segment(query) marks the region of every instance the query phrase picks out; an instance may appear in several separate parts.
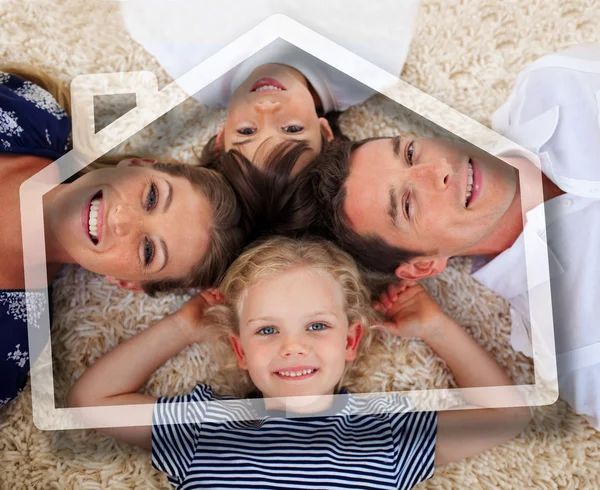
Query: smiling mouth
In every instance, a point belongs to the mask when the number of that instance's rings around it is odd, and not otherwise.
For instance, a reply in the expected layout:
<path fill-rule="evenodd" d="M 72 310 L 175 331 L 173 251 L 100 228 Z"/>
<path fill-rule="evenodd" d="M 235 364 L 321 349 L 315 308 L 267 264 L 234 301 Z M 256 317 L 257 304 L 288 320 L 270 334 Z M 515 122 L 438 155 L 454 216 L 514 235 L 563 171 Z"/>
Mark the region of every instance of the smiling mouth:
<path fill-rule="evenodd" d="M 89 208 L 88 219 L 88 233 L 91 240 L 94 245 L 97 245 L 99 242 L 100 234 L 99 230 L 100 228 L 99 224 L 100 213 L 99 213 L 102 200 L 102 191 L 98 191 L 92 198 Z"/>
<path fill-rule="evenodd" d="M 254 92 L 258 93 L 262 92 L 281 91 L 285 91 L 286 87 L 277 80 L 273 78 L 262 78 L 255 82 L 250 89 L 250 92 Z"/>
<path fill-rule="evenodd" d="M 294 370 L 287 370 L 274 372 L 278 377 L 288 379 L 303 379 L 313 375 L 319 370 L 315 368 L 306 368 L 308 369 Z"/>
<path fill-rule="evenodd" d="M 469 204 L 471 199 L 474 179 L 473 178 L 473 168 L 471 160 L 469 159 L 468 163 L 467 184 L 465 198 L 465 207 L 468 207 Z"/>

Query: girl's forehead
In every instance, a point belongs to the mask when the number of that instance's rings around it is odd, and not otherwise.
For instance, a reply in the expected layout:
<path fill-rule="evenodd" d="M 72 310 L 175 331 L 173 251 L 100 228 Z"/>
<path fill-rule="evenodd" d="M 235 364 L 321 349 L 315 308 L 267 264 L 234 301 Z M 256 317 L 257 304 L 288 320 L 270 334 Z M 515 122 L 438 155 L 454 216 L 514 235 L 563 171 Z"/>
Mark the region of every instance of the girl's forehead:
<path fill-rule="evenodd" d="M 238 314 L 241 319 L 246 319 L 257 313 L 285 316 L 286 312 L 293 312 L 302 313 L 298 310 L 305 310 L 306 315 L 312 311 L 329 311 L 336 314 L 344 310 L 344 293 L 341 285 L 333 276 L 324 269 L 312 266 L 298 266 L 290 269 L 260 278 L 250 284 L 242 293 L 238 302 Z"/>

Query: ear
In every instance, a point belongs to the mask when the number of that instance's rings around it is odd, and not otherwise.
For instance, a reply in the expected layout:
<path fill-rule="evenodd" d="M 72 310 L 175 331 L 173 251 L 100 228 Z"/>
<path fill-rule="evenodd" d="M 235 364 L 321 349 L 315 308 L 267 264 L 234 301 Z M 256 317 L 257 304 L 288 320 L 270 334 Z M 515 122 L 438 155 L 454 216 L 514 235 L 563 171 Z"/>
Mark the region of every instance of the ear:
<path fill-rule="evenodd" d="M 327 119 L 323 117 L 319 117 L 319 121 L 321 132 L 324 136 L 326 140 L 326 141 L 330 142 L 334 139 L 334 135 L 329 123 Z"/>
<path fill-rule="evenodd" d="M 229 334 L 229 339 L 234 351 L 236 356 L 238 360 L 239 367 L 244 370 L 248 370 L 248 366 L 245 355 L 239 336 L 233 334 Z"/>
<path fill-rule="evenodd" d="M 140 282 L 134 281 L 127 281 L 118 279 L 112 276 L 105 276 L 105 278 L 109 283 L 114 285 L 122 289 L 130 290 L 138 292 L 143 292 L 143 289 L 141 287 Z"/>
<path fill-rule="evenodd" d="M 447 264 L 448 257 L 441 257 L 429 258 L 421 257 L 419 258 L 411 259 L 409 262 L 401 264 L 395 271 L 395 275 L 399 278 L 409 280 L 418 280 L 437 275 L 444 270 Z"/>
<path fill-rule="evenodd" d="M 353 322 L 353 323 L 349 325 L 347 337 L 346 353 L 345 360 L 348 361 L 352 361 L 356 358 L 358 346 L 363 335 L 363 328 L 361 323 L 357 322 Z"/>
<path fill-rule="evenodd" d="M 157 160 L 142 158 L 129 158 L 120 161 L 117 165 L 118 168 L 125 167 L 133 167 L 137 166 L 142 167 L 151 167 Z"/>
<path fill-rule="evenodd" d="M 217 156 L 223 151 L 224 145 L 224 125 L 222 124 L 216 136 L 215 142 L 213 146 L 213 153 L 216 157 Z"/>

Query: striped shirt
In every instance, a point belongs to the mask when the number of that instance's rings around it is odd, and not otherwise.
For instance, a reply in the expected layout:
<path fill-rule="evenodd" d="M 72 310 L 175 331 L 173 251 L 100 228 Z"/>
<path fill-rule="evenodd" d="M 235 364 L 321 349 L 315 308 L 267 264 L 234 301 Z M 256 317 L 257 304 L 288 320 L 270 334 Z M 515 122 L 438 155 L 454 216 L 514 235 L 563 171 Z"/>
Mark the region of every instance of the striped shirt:
<path fill-rule="evenodd" d="M 437 422 L 437 412 L 411 412 L 404 398 L 392 394 L 374 399 L 344 393 L 335 397 L 329 410 L 308 416 L 299 416 L 277 410 L 266 410 L 262 399 L 242 400 L 215 395 L 209 385 L 198 385 L 191 394 L 172 398 L 159 398 L 154 409 L 152 437 L 152 463 L 155 468 L 166 473 L 171 484 L 178 489 L 262 489 L 266 490 L 279 489 L 408 489 L 433 475 Z"/>

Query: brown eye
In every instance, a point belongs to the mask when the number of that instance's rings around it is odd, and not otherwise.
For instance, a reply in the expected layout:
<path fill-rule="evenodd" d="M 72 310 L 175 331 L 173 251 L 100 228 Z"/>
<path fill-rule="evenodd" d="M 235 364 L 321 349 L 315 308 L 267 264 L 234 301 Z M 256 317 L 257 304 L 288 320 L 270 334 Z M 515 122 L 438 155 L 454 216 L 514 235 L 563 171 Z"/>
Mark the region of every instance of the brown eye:
<path fill-rule="evenodd" d="M 242 128 L 237 130 L 238 133 L 242 135 L 248 136 L 253 134 L 257 131 L 253 128 L 248 127 L 246 128 Z"/>
<path fill-rule="evenodd" d="M 413 163 L 413 157 L 414 151 L 413 142 L 412 142 L 408 144 L 406 150 L 406 156 L 407 160 L 411 166 Z"/>
<path fill-rule="evenodd" d="M 287 133 L 295 133 L 303 131 L 304 128 L 302 126 L 294 125 L 290 125 L 292 126 L 287 126 L 282 129 Z"/>

